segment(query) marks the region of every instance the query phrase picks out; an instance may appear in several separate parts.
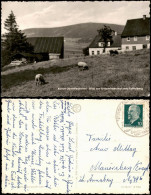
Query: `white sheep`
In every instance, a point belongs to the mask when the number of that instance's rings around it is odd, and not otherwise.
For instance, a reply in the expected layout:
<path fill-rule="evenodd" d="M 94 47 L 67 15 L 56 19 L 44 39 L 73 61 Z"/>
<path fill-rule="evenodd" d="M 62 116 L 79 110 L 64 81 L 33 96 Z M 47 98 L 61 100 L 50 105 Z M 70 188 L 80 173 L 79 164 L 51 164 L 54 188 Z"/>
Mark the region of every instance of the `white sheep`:
<path fill-rule="evenodd" d="M 36 85 L 46 84 L 45 83 L 45 82 L 44 78 L 42 74 L 37 74 L 35 77 Z"/>
<path fill-rule="evenodd" d="M 78 67 L 82 67 L 84 71 L 85 70 L 88 70 L 88 66 L 87 63 L 83 62 L 78 62 Z"/>

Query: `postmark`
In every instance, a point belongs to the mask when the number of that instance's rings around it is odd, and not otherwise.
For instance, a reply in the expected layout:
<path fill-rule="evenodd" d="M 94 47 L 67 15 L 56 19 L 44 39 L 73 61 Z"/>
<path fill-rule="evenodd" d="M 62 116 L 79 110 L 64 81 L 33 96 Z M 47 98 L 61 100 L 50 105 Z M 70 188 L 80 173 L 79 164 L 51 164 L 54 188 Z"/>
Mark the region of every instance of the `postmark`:
<path fill-rule="evenodd" d="M 122 101 L 118 106 L 116 112 L 116 121 L 119 127 L 122 131 L 128 135 L 135 137 L 140 137 L 145 135 L 149 133 L 149 104 L 148 100 L 124 100 L 126 101 Z"/>
<path fill-rule="evenodd" d="M 74 104 L 72 108 L 72 110 L 76 113 L 80 112 L 81 110 L 81 105 L 79 104 Z"/>

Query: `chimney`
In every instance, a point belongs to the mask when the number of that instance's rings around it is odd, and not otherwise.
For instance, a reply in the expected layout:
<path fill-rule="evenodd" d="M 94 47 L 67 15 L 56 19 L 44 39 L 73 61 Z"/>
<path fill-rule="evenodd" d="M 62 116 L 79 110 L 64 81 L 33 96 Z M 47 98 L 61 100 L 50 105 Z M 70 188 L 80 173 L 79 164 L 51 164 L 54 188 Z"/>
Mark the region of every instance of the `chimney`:
<path fill-rule="evenodd" d="M 117 36 L 117 32 L 115 30 L 115 36 Z"/>
<path fill-rule="evenodd" d="M 143 15 L 143 20 L 147 19 L 146 18 L 146 15 Z"/>

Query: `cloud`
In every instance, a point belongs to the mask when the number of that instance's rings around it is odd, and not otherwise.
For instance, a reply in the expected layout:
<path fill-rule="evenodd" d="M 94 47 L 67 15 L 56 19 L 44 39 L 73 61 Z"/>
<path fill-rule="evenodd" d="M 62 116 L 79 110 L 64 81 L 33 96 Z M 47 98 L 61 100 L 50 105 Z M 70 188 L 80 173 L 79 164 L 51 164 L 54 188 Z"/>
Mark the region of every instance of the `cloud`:
<path fill-rule="evenodd" d="M 28 28 L 37 27 L 46 27 L 44 26 L 49 25 L 50 21 L 50 12 L 53 15 L 55 15 L 55 10 L 54 12 L 53 6 L 49 6 L 49 7 L 43 9 L 39 11 L 37 11 L 33 13 L 28 14 L 23 17 L 22 16 L 18 17 L 18 22 L 23 25 L 20 26 L 23 30 L 26 26 L 26 28 L 30 27 Z"/>
<path fill-rule="evenodd" d="M 52 2 L 48 1 L 44 2 L 2 2 L 2 31 L 3 29 L 3 25 L 4 21 L 9 15 L 11 10 L 13 10 L 16 17 L 16 20 L 18 24 L 20 29 L 32 28 L 37 27 L 54 27 L 70 25 L 79 23 L 90 22 L 110 23 L 119 24 L 126 24 L 127 19 L 134 18 L 138 18 L 145 14 L 148 15 L 149 13 L 149 1 L 133 1 L 129 2 L 125 1 L 118 1 L 110 2 L 101 1 L 89 2 L 91 1 L 84 2 L 80 1 L 76 2 L 62 1 L 64 2 Z"/>

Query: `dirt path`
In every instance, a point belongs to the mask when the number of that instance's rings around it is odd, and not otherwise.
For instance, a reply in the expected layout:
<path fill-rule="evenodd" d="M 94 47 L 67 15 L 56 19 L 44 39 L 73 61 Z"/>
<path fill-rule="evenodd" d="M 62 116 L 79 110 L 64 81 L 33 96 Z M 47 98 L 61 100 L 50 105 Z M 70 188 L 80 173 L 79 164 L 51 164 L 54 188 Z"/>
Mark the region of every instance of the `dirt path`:
<path fill-rule="evenodd" d="M 22 71 L 27 70 L 35 70 L 39 68 L 47 68 L 58 65 L 64 66 L 63 63 L 64 62 L 65 62 L 75 59 L 79 60 L 83 59 L 84 61 L 84 57 L 83 56 L 81 57 L 73 57 L 61 59 L 58 59 L 49 61 L 39 62 L 35 64 L 31 64 L 23 66 L 14 67 L 13 69 L 9 69 L 5 71 L 3 71 L 2 70 L 1 75 L 7 75 L 13 73 Z"/>

